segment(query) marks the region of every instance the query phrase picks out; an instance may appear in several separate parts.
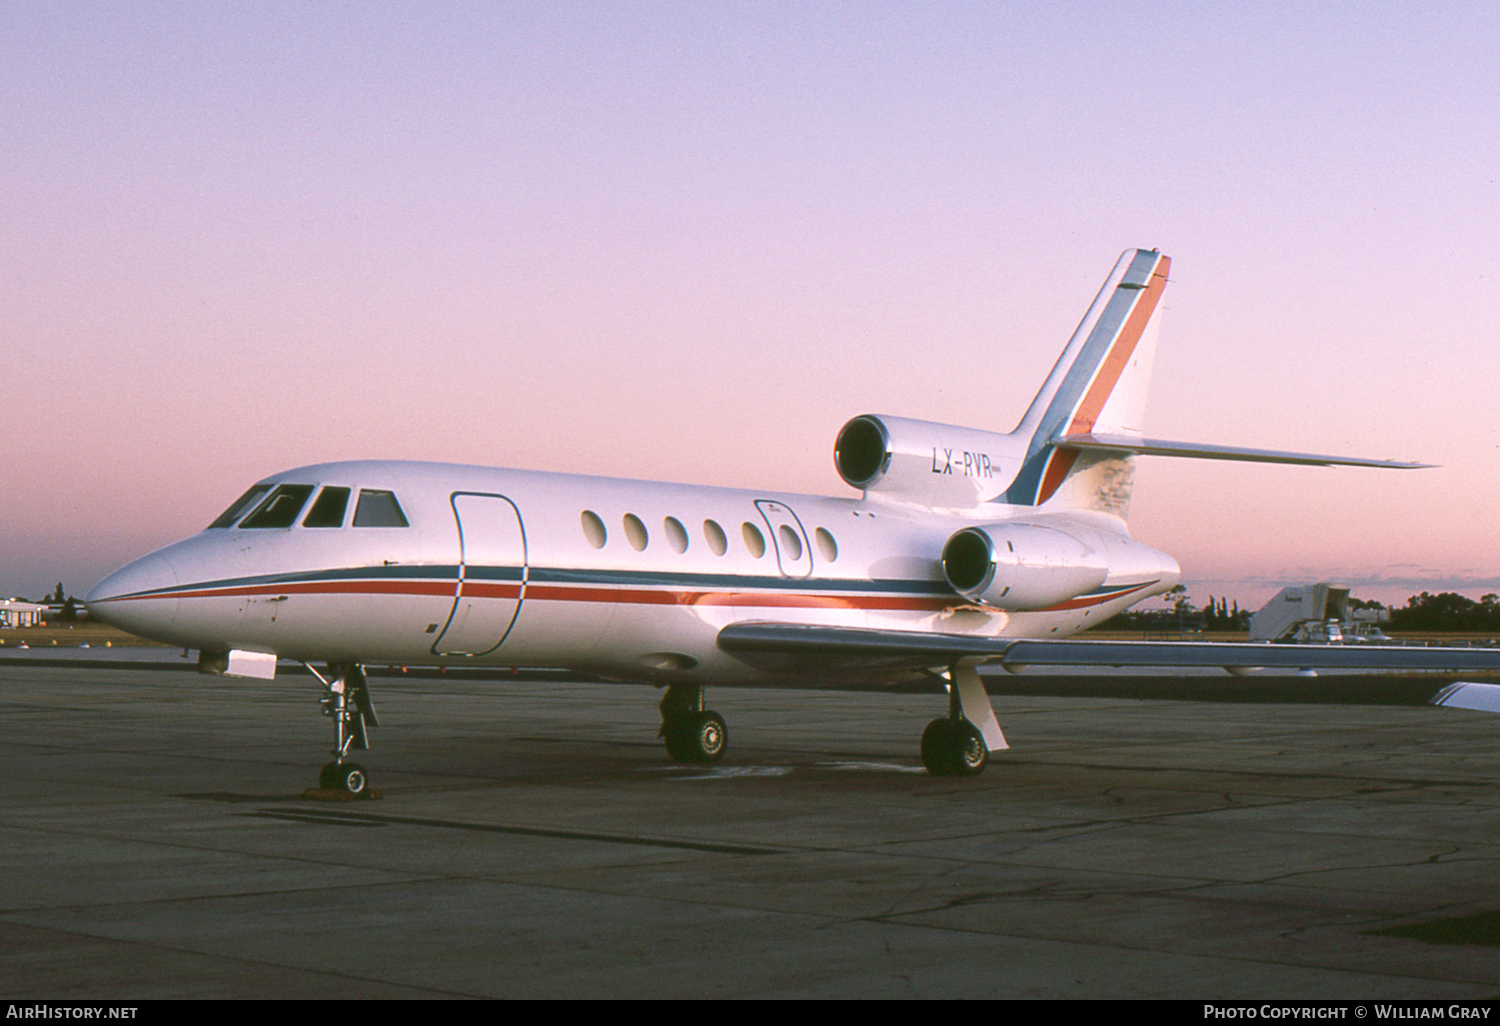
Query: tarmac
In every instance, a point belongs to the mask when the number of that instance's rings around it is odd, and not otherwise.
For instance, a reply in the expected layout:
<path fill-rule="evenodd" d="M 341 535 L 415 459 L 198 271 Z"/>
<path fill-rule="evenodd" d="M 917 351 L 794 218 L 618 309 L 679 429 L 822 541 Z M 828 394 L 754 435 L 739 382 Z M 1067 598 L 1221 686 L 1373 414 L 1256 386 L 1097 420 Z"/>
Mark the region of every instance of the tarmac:
<path fill-rule="evenodd" d="M 654 997 L 1488 999 L 1499 993 L 1500 825 L 1500 717 L 1420 705 L 1439 682 L 1343 678 L 1334 691 L 1286 680 L 1257 702 L 1253 680 L 1178 684 L 1109 677 L 997 678 L 990 689 L 1010 744 L 977 779 L 931 778 L 915 751 L 923 725 L 946 708 L 940 693 L 710 688 L 710 704 L 728 719 L 730 754 L 712 768 L 671 764 L 657 738 L 656 692 L 647 687 L 556 678 L 491 680 L 459 675 L 373 676 L 370 687 L 382 722 L 363 761 L 379 799 L 341 802 L 305 797 L 332 741 L 313 678 L 286 672 L 270 683 L 211 678 L 138 656 L 136 662 L 0 662 L 0 992 L 12 999 Z"/>

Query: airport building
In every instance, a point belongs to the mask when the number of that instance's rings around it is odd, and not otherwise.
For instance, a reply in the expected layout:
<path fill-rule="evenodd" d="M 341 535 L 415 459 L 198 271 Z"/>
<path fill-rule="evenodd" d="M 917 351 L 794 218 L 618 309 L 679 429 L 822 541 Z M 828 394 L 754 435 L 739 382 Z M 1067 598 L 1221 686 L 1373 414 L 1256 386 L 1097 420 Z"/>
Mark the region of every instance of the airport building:
<path fill-rule="evenodd" d="M 9 628 L 35 626 L 41 622 L 42 617 L 48 610 L 48 606 L 11 599 L 0 599 L 0 628 Z"/>

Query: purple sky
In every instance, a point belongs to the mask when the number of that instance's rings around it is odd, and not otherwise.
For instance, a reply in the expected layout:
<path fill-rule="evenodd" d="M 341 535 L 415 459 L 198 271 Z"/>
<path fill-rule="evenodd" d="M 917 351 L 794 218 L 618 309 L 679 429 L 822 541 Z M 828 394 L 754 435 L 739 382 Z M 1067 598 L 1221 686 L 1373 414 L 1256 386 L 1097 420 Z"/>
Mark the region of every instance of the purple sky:
<path fill-rule="evenodd" d="M 1174 259 L 1147 428 L 1157 437 L 1430 461 L 1442 469 L 1395 473 L 1143 460 L 1132 521 L 1134 535 L 1177 556 L 1194 598 L 1226 594 L 1256 606 L 1282 584 L 1333 578 L 1360 596 L 1400 602 L 1417 590 L 1500 591 L 1491 512 L 1500 507 L 1493 397 L 1500 382 L 1500 84 L 1500 6 L 1480 3 L 707 3 L 7 3 L 0 5 L 0 272 L 6 479 L 0 489 L 0 594 L 37 596 L 61 580 L 77 595 L 120 563 L 201 528 L 257 477 L 314 461 L 371 457 L 430 459 L 839 494 L 831 443 L 845 419 L 868 411 L 1009 431 L 1121 249 L 1158 246 Z"/>

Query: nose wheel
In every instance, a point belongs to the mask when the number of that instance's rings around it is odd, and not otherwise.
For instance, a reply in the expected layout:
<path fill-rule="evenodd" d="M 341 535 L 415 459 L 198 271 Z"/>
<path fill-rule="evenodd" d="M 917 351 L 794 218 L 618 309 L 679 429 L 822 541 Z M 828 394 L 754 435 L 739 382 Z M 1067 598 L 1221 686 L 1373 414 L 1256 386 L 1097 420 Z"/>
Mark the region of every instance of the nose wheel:
<path fill-rule="evenodd" d="M 339 790 L 354 796 L 364 796 L 368 789 L 368 780 L 365 769 L 359 763 L 347 762 L 330 762 L 323 767 L 319 779 L 319 788 L 326 790 Z"/>

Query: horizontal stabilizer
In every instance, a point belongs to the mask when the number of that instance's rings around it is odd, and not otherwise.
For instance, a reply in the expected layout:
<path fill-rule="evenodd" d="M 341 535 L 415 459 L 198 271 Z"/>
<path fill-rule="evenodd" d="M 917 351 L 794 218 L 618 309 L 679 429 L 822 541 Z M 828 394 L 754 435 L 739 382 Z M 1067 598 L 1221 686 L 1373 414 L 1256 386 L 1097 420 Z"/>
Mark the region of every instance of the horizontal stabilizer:
<path fill-rule="evenodd" d="M 1279 668 L 1290 669 L 1500 671 L 1500 648 L 1459 648 L 1388 645 L 1356 645 L 1012 639 L 967 635 L 815 626 L 773 622 L 743 622 L 723 627 L 718 636 L 718 647 L 749 664 L 766 670 L 796 672 L 821 668 L 891 670 L 945 666 L 961 659 L 998 664 L 1010 670 L 1034 666 Z"/>
<path fill-rule="evenodd" d="M 1436 466 L 1430 464 L 1213 445 L 1124 436 L 1087 433 L 1062 435 L 1051 440 L 1053 447 L 1083 450 L 1125 452 L 1129 454 L 1321 466 L 1352 466 L 1391 469 L 1421 469 Z"/>

